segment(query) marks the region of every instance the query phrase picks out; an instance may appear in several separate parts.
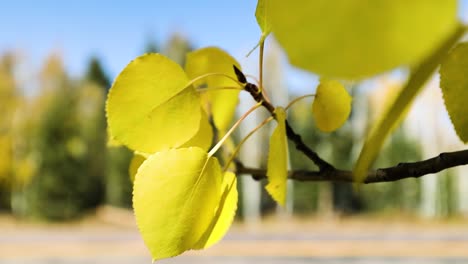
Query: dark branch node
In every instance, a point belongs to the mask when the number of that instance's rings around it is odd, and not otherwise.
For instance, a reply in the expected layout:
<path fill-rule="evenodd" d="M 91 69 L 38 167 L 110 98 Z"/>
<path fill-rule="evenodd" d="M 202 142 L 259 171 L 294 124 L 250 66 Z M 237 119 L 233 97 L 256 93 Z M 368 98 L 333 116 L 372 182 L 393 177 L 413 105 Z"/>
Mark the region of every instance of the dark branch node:
<path fill-rule="evenodd" d="M 238 81 L 244 84 L 247 83 L 247 79 L 246 78 L 242 71 L 235 66 L 237 65 L 233 65 L 234 71 L 237 77 Z"/>

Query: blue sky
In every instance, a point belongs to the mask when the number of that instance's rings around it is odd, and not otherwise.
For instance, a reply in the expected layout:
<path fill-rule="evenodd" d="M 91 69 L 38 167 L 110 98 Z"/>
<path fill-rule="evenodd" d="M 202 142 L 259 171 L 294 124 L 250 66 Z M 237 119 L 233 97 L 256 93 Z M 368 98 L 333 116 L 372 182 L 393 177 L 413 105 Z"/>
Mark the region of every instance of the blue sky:
<path fill-rule="evenodd" d="M 195 47 L 214 45 L 222 47 L 237 57 L 245 55 L 255 44 L 260 33 L 254 17 L 256 1 L 214 1 L 210 0 L 190 1 L 173 0 L 169 1 L 112 1 L 108 0 L 100 1 L 83 0 L 79 1 L 34 1 L 17 0 L 2 2 L 0 21 L 0 55 L 7 50 L 21 50 L 35 67 L 39 67 L 44 58 L 54 50 L 60 50 L 67 68 L 73 75 L 78 76 L 83 73 L 87 61 L 91 55 L 98 55 L 102 60 L 110 75 L 114 76 L 134 57 L 141 54 L 148 39 L 153 39 L 159 43 L 163 42 L 174 32 L 178 32 L 188 37 Z"/>
<path fill-rule="evenodd" d="M 62 54 L 67 70 L 74 76 L 83 75 L 89 56 L 96 55 L 101 58 L 106 69 L 112 79 L 131 59 L 143 52 L 146 41 L 151 38 L 162 44 L 173 32 L 179 32 L 189 38 L 195 47 L 215 45 L 223 48 L 240 60 L 242 64 L 254 65 L 256 61 L 255 56 L 249 59 L 244 56 L 256 43 L 260 33 L 254 17 L 256 1 L 188 0 L 165 0 L 143 1 L 103 0 L 99 1 L 81 0 L 60 1 L 46 0 L 38 1 L 16 0 L 14 1 L 4 1 L 0 5 L 0 55 L 8 50 L 18 50 L 22 52 L 30 65 L 36 69 L 39 68 L 44 59 L 53 51 L 58 51 Z M 462 0 L 462 12 L 467 22 L 468 0 Z M 296 73 L 291 76 L 305 76 Z"/>

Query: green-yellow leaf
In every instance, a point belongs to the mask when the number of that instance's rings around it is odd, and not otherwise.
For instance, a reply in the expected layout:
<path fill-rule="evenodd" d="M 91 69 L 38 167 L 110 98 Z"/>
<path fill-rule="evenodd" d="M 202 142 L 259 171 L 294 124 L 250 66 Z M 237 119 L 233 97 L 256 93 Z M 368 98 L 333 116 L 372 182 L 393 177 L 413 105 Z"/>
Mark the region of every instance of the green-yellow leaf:
<path fill-rule="evenodd" d="M 268 35 L 271 31 L 271 24 L 270 19 L 268 14 L 268 10 L 267 6 L 268 0 L 258 0 L 258 1 L 255 14 L 257 22 L 262 32 L 262 39 L 264 40 Z"/>
<path fill-rule="evenodd" d="M 324 132 L 331 132 L 342 126 L 348 118 L 351 111 L 351 103 L 352 99 L 344 87 L 340 82 L 333 80 L 321 80 L 320 84 L 318 85 L 312 107 L 312 111 L 317 127 Z"/>
<path fill-rule="evenodd" d="M 195 245 L 193 249 L 198 249 L 207 248 L 222 239 L 222 238 L 226 233 L 231 225 L 234 219 L 235 214 L 237 207 L 238 197 L 237 186 L 237 180 L 235 174 L 231 172 L 226 172 L 224 175 L 221 191 L 222 190 L 221 198 L 215 215 L 210 226 L 206 231 L 201 240 Z"/>
<path fill-rule="evenodd" d="M 202 103 L 207 112 L 211 114 L 216 128 L 225 132 L 230 125 L 235 113 L 235 109 L 238 103 L 238 95 L 240 90 L 226 89 L 217 89 L 224 87 L 240 87 L 236 82 L 223 76 L 211 76 L 202 79 L 194 83 L 195 87 L 207 87 L 208 91 L 202 93 Z M 240 65 L 234 58 L 224 51 L 215 47 L 207 47 L 188 53 L 185 68 L 190 80 L 208 73 L 221 73 L 237 79 L 233 70 L 233 64 L 240 69 Z"/>
<path fill-rule="evenodd" d="M 257 22 L 262 32 L 260 39 L 256 45 L 247 55 L 247 57 L 258 47 L 263 44 L 266 39 L 271 32 L 271 25 L 270 18 L 268 14 L 268 10 L 267 6 L 268 0 L 258 0 L 258 1 L 255 14 Z"/>
<path fill-rule="evenodd" d="M 194 146 L 199 147 L 207 151 L 211 146 L 213 138 L 213 131 L 212 127 L 204 110 L 201 110 L 202 114 L 200 121 L 199 129 L 197 133 L 187 142 L 180 147 L 192 147 Z"/>
<path fill-rule="evenodd" d="M 221 199 L 222 173 L 221 168 L 216 158 L 209 157 L 205 151 L 198 147 L 173 149 L 158 152 L 148 157 L 139 169 L 134 182 L 133 203 L 137 224 L 146 245 L 149 249 L 154 260 L 175 256 L 195 247 L 211 224 Z"/>
<path fill-rule="evenodd" d="M 137 173 L 138 169 L 141 165 L 146 159 L 147 158 L 143 155 L 139 153 L 135 153 L 130 162 L 129 169 L 129 176 L 132 182 L 134 182 L 135 177 Z"/>
<path fill-rule="evenodd" d="M 285 206 L 287 188 L 288 166 L 288 148 L 286 134 L 286 125 L 285 127 L 286 114 L 284 109 L 278 106 L 275 110 L 277 125 L 270 139 L 270 144 L 268 157 L 267 172 L 268 183 L 265 188 L 275 201 L 282 206 Z"/>
<path fill-rule="evenodd" d="M 334 1 L 324 0 L 270 0 L 268 7 L 272 29 L 276 38 L 288 55 L 290 62 L 296 66 L 327 77 L 355 79 L 374 75 L 402 65 L 416 65 L 433 51 L 455 28 L 457 21 L 457 0 L 442 1 L 438 0 L 370 0 L 338 0 Z"/>
<path fill-rule="evenodd" d="M 433 54 L 420 63 L 411 74 L 405 86 L 403 87 L 391 106 L 371 129 L 365 141 L 353 171 L 354 177 L 360 182 L 364 181 L 368 171 L 375 160 L 386 139 L 393 129 L 396 128 L 400 121 L 403 120 L 404 116 L 414 99 L 422 89 L 424 84 L 433 73 L 445 57 L 450 49 L 459 39 L 463 35 L 465 30 L 463 25 L 459 25 L 452 33 L 438 48 Z"/>
<path fill-rule="evenodd" d="M 198 94 L 192 86 L 188 86 L 188 79 L 181 67 L 174 62 L 159 54 L 145 54 L 130 62 L 116 79 L 109 93 L 106 106 L 108 124 L 113 139 L 124 144 L 133 150 L 148 153 L 153 153 L 157 151 L 180 146 L 194 136 L 199 129 L 201 115 L 200 108 L 200 100 Z"/>
<path fill-rule="evenodd" d="M 467 109 L 468 91 L 468 41 L 457 45 L 450 53 L 442 64 L 440 70 L 441 79 L 440 84 L 442 90 L 446 108 L 458 136 L 464 143 L 468 143 L 468 107 Z"/>

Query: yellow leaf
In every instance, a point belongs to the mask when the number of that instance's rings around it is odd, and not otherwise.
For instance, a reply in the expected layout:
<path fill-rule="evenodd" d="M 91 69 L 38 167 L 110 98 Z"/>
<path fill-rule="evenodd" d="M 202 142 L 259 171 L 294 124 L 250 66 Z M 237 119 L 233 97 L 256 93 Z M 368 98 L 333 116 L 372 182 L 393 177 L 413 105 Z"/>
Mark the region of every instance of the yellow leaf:
<path fill-rule="evenodd" d="M 187 142 L 182 145 L 181 148 L 186 147 L 192 147 L 194 146 L 199 147 L 205 150 L 208 150 L 211 146 L 213 138 L 213 131 L 212 127 L 204 110 L 201 110 L 202 114 L 200 121 L 199 129 L 197 133 Z"/>
<path fill-rule="evenodd" d="M 257 22 L 262 32 L 260 39 L 256 46 L 247 54 L 247 57 L 259 46 L 263 44 L 266 39 L 271 32 L 271 26 L 270 17 L 268 14 L 268 10 L 267 6 L 268 0 L 258 0 L 258 1 L 255 14 Z"/>
<path fill-rule="evenodd" d="M 267 12 L 268 12 L 267 6 L 268 0 L 258 0 L 258 1 L 255 14 L 257 22 L 262 31 L 262 38 L 264 39 L 271 31 L 271 25 L 269 16 Z"/>
<path fill-rule="evenodd" d="M 234 58 L 224 51 L 215 47 L 207 47 L 192 52 L 187 55 L 187 59 L 185 67 L 188 76 L 192 79 L 208 73 L 221 73 L 230 76 L 235 79 L 237 79 L 233 69 L 233 64 L 240 69 L 240 65 Z M 202 100 L 204 108 L 210 113 L 213 118 L 214 123 L 217 129 L 225 132 L 230 125 L 235 113 L 235 109 L 238 103 L 238 98 L 239 90 L 226 89 L 209 90 L 202 93 Z M 237 83 L 223 76 L 211 76 L 202 79 L 194 83 L 195 87 L 215 88 L 228 87 L 239 87 Z"/>
<path fill-rule="evenodd" d="M 275 109 L 277 125 L 270 139 L 270 145 L 268 157 L 267 172 L 268 183 L 266 189 L 273 199 L 282 206 L 284 206 L 286 199 L 288 168 L 288 148 L 286 134 L 286 125 L 285 127 L 286 114 L 283 108 L 279 107 Z"/>
<path fill-rule="evenodd" d="M 107 117 L 110 133 L 113 139 L 124 144 L 133 150 L 148 153 L 153 153 L 157 151 L 182 145 L 195 135 L 199 128 L 201 114 L 199 96 L 192 86 L 187 87 L 188 79 L 182 68 L 174 62 L 159 54 L 146 54 L 135 59 L 122 71 L 116 79 L 109 93 L 106 106 Z"/>
<path fill-rule="evenodd" d="M 324 132 L 331 132 L 342 126 L 348 118 L 351 110 L 351 103 L 352 99 L 342 84 L 334 80 L 322 80 L 317 88 L 314 100 L 312 106 L 312 111 L 317 127 Z"/>
<path fill-rule="evenodd" d="M 207 248 L 219 241 L 226 233 L 231 225 L 234 219 L 235 214 L 237 207 L 238 198 L 237 185 L 237 180 L 235 174 L 231 172 L 226 172 L 224 175 L 222 187 L 222 192 L 220 202 L 216 211 L 215 217 L 214 217 L 210 226 L 205 233 L 200 241 L 195 245 L 193 249 L 200 249 Z"/>
<path fill-rule="evenodd" d="M 451 0 L 372 0 L 358 0 L 354 1 L 344 0 L 331 1 L 327 0 L 271 0 L 267 6 L 272 24 L 272 31 L 276 38 L 288 55 L 290 62 L 296 66 L 327 77 L 356 79 L 377 74 L 402 65 L 414 66 L 431 53 L 452 31 L 455 27 L 457 22 L 457 0 Z"/>
<path fill-rule="evenodd" d="M 468 92 L 468 41 L 457 45 L 450 53 L 442 64 L 440 70 L 441 81 L 440 84 L 443 94 L 445 105 L 456 132 L 461 141 L 468 144 L 468 110 L 467 106 Z"/>
<path fill-rule="evenodd" d="M 211 224 L 221 197 L 222 175 L 221 168 L 216 158 L 209 157 L 205 151 L 197 147 L 173 149 L 158 152 L 148 157 L 139 169 L 134 182 L 133 203 L 137 224 L 146 245 L 149 249 L 154 260 L 175 256 L 195 247 Z"/>

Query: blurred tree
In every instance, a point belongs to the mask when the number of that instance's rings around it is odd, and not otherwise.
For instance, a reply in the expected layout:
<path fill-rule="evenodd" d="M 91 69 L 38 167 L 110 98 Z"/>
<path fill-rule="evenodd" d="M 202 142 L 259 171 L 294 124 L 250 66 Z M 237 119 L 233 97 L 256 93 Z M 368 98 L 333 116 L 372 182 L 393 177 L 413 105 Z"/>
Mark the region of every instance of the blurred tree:
<path fill-rule="evenodd" d="M 172 60 L 176 62 L 180 65 L 185 65 L 185 57 L 187 53 L 193 50 L 192 46 L 188 40 L 188 39 L 181 35 L 177 33 L 174 33 L 169 39 L 164 46 L 163 51 L 162 53 Z"/>
<path fill-rule="evenodd" d="M 90 58 L 85 76 L 85 80 L 92 82 L 106 90 L 110 89 L 111 83 L 103 68 L 100 60 L 95 56 L 94 56 Z"/>
<path fill-rule="evenodd" d="M 417 213 L 420 203 L 421 179 L 404 179 L 406 180 L 389 183 L 382 183 L 362 186 L 361 195 L 365 201 L 364 206 L 367 211 L 372 212 L 399 211 L 400 213 L 413 214 Z M 421 148 L 416 140 L 409 138 L 403 126 L 396 131 L 391 137 L 388 144 L 384 147 L 376 162 L 376 166 L 383 167 L 393 166 L 404 160 L 410 161 L 421 159 Z"/>
<path fill-rule="evenodd" d="M 128 168 L 132 155 L 130 151 L 126 148 L 121 146 L 114 146 L 107 148 L 107 136 L 105 114 L 105 97 L 111 85 L 111 83 L 104 70 L 100 61 L 97 57 L 92 57 L 89 62 L 84 80 L 89 84 L 97 86 L 102 91 L 100 99 L 96 104 L 99 110 L 97 119 L 93 121 L 95 133 L 100 136 L 95 143 L 95 148 L 99 150 L 100 155 L 99 164 L 103 169 L 102 173 L 105 177 L 105 202 L 114 206 L 129 208 L 131 207 L 131 201 L 132 183 L 129 178 L 128 172 Z"/>
<path fill-rule="evenodd" d="M 312 129 L 313 123 L 310 108 L 310 101 L 304 100 L 298 102 L 290 109 L 289 120 L 291 124 L 296 130 L 296 131 L 302 135 L 302 139 L 309 145 L 314 144 L 315 148 L 320 141 L 321 137 L 316 129 Z M 318 183 L 306 183 L 308 184 L 294 182 L 294 196 L 293 209 L 295 213 L 302 214 L 312 213 L 318 209 L 320 187 L 324 184 Z M 302 153 L 298 153 L 291 144 L 289 146 L 290 152 L 291 167 L 299 169 L 307 169 L 309 170 L 316 169 L 315 165 L 308 160 Z"/>
<path fill-rule="evenodd" d="M 133 155 L 131 151 L 124 147 L 120 146 L 121 147 L 109 147 L 106 154 L 107 156 L 106 166 L 107 164 L 106 175 L 106 203 L 114 206 L 126 208 L 132 208 L 132 190 L 133 184 L 129 176 L 129 172 L 128 172 L 131 159 Z"/>
<path fill-rule="evenodd" d="M 14 113 L 20 98 L 13 72 L 15 63 L 15 57 L 13 53 L 8 53 L 0 58 L 0 140 L 0 209 L 8 209 L 10 203 L 11 181 L 14 170 L 13 167 L 13 140 L 14 134 L 12 130 Z"/>
<path fill-rule="evenodd" d="M 362 186 L 357 194 L 351 184 L 338 182 L 332 183 L 309 183 L 295 182 L 294 209 L 296 213 L 309 213 L 317 210 L 328 211 L 332 209 L 336 212 L 349 213 L 363 211 L 376 212 L 390 210 L 398 210 L 408 213 L 416 213 L 419 205 L 420 185 L 420 180 L 408 179 L 403 181 Z M 319 132 L 315 129 L 310 109 L 310 102 L 300 101 L 292 107 L 289 118 L 292 125 L 302 136 L 303 140 L 326 159 L 339 168 L 350 168 L 355 160 L 353 149 L 357 144 L 353 133 L 359 133 L 352 122 L 372 122 L 371 114 L 375 113 L 376 109 L 356 114 L 352 113 L 349 123 L 337 131 L 329 134 Z M 376 166 L 378 167 L 393 166 L 402 160 L 419 160 L 421 156 L 421 147 L 405 133 L 405 126 L 395 132 L 390 141 L 380 153 Z M 293 167 L 298 169 L 315 170 L 315 166 L 312 162 L 296 151 L 291 147 L 291 161 Z M 364 104 L 356 99 L 353 104 Z M 380 104 L 371 105 L 370 108 Z"/>
<path fill-rule="evenodd" d="M 102 89 L 95 85 L 86 84 L 78 87 L 69 80 L 64 70 L 60 68 L 61 62 L 56 56 L 52 56 L 47 62 L 42 72 L 41 77 L 42 90 L 42 94 L 34 100 L 32 107 L 35 111 L 29 116 L 22 116 L 22 118 L 34 118 L 31 122 L 32 126 L 24 125 L 30 130 L 22 134 L 28 134 L 27 151 L 21 151 L 19 160 L 34 161 L 34 174 L 31 179 L 18 186 L 13 197 L 12 205 L 15 213 L 24 216 L 57 220 L 68 219 L 79 216 L 88 209 L 96 207 L 103 199 L 104 150 L 105 135 L 96 128 L 102 121 L 104 95 Z"/>
<path fill-rule="evenodd" d="M 149 36 L 146 41 L 146 43 L 144 49 L 144 53 L 156 53 L 160 52 L 160 50 L 159 46 L 155 40 L 150 36 Z"/>

